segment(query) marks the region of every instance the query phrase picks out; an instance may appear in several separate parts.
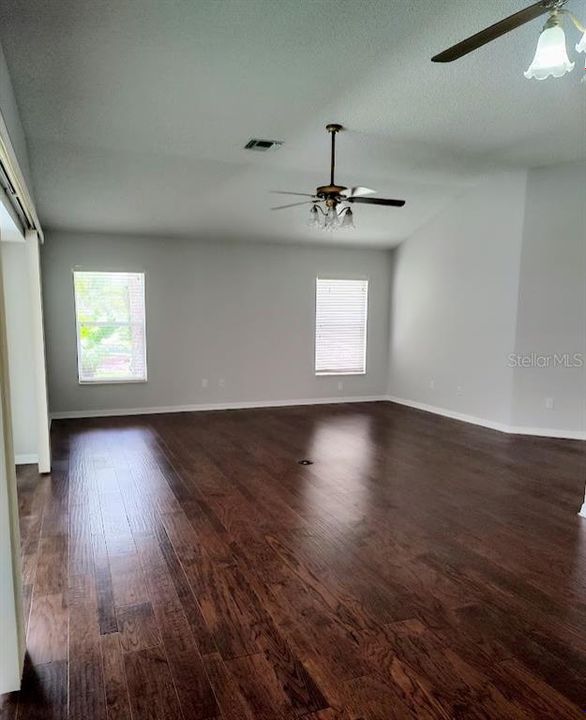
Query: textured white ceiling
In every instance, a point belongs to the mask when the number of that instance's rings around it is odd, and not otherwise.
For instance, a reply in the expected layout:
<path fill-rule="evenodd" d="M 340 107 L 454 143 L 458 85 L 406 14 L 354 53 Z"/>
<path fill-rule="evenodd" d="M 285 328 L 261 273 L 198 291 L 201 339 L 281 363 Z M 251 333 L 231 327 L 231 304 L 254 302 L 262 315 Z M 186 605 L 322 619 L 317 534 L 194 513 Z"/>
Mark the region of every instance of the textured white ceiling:
<path fill-rule="evenodd" d="M 529 167 L 585 157 L 586 86 L 579 66 L 563 79 L 529 83 L 521 74 L 530 63 L 542 21 L 537 20 L 451 65 L 432 64 L 429 57 L 453 43 L 528 4 L 528 0 L 287 0 L 111 0 L 61 0 L 57 2 L 0 0 L 0 33 L 29 142 L 36 196 L 44 227 L 165 235 L 239 235 L 246 238 L 325 241 L 305 227 L 305 207 L 271 213 L 268 208 L 283 198 L 267 194 L 269 189 L 309 192 L 328 179 L 328 138 L 323 129 L 325 122 L 339 121 L 349 129 L 339 137 L 338 182 L 376 187 L 382 196 L 406 198 L 405 209 L 356 207 L 357 233 L 332 239 L 367 244 L 392 245 L 413 232 L 479 176 L 502 167 Z M 278 152 L 255 154 L 242 149 L 251 136 L 285 140 Z M 569 7 L 586 21 L 586 0 L 570 0 Z M 568 27 L 569 47 L 573 49 L 578 33 Z"/>

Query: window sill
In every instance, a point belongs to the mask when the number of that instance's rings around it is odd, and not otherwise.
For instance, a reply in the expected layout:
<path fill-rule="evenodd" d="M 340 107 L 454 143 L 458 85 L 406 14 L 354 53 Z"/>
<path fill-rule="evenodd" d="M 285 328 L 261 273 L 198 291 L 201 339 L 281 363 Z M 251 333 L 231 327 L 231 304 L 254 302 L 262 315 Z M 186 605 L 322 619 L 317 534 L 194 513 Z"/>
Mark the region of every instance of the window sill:
<path fill-rule="evenodd" d="M 344 376 L 364 376 L 367 374 L 366 371 L 362 371 L 358 372 L 315 372 L 315 377 L 323 377 Z"/>
<path fill-rule="evenodd" d="M 123 379 L 115 379 L 93 380 L 78 380 L 78 385 L 90 386 L 95 385 L 128 384 L 146 384 L 148 379 L 133 379 L 125 378 Z"/>

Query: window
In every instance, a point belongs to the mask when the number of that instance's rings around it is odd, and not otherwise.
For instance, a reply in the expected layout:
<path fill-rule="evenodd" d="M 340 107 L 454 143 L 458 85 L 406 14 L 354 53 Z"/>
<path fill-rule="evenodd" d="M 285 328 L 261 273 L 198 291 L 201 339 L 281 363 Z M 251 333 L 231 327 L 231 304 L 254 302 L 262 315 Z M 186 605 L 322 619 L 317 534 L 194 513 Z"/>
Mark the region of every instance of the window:
<path fill-rule="evenodd" d="M 146 364 L 144 273 L 128 272 L 88 272 L 74 271 L 74 281 L 79 383 L 138 382 L 147 380 Z"/>
<path fill-rule="evenodd" d="M 366 348 L 368 293 L 368 280 L 334 279 L 317 278 L 316 287 L 315 371 L 317 375 L 335 375 L 366 374 Z"/>

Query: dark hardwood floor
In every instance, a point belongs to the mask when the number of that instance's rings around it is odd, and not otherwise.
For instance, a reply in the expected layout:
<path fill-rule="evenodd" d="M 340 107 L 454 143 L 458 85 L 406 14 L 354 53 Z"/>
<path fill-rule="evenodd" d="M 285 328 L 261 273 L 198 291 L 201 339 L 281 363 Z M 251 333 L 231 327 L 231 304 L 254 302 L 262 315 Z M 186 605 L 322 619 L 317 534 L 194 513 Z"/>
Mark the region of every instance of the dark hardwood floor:
<path fill-rule="evenodd" d="M 31 466 L 19 470 L 28 653 L 22 692 L 1 699 L 1 719 L 41 720 L 271 720 L 514 719 L 583 718 L 586 707 L 586 521 L 576 516 L 583 497 L 586 472 L 586 443 L 509 436 L 385 403 L 63 421 L 53 423 L 53 475 L 39 477 Z"/>

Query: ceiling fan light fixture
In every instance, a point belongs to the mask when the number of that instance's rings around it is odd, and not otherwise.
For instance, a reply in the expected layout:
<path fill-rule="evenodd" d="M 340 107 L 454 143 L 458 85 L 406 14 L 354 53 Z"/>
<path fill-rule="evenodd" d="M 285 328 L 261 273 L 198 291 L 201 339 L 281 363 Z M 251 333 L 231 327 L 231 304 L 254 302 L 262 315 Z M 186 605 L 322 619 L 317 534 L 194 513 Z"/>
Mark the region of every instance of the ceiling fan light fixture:
<path fill-rule="evenodd" d="M 317 206 L 314 204 L 310 210 L 309 218 L 307 223 L 310 228 L 318 228 L 321 224 L 320 219 L 320 215 Z"/>
<path fill-rule="evenodd" d="M 534 58 L 529 68 L 524 74 L 527 79 L 543 80 L 551 76 L 558 78 L 571 71 L 574 67 L 574 63 L 570 62 L 567 54 L 565 34 L 558 17 L 557 13 L 553 13 L 545 25 L 539 38 Z"/>
<path fill-rule="evenodd" d="M 343 213 L 342 221 L 341 224 L 340 229 L 345 230 L 354 230 L 355 228 L 354 222 L 353 215 L 351 208 L 347 208 Z"/>
<path fill-rule="evenodd" d="M 337 230 L 340 226 L 340 219 L 336 209 L 335 205 L 331 205 L 328 209 L 325 214 L 323 225 L 321 226 L 324 230 L 329 231 Z"/>

